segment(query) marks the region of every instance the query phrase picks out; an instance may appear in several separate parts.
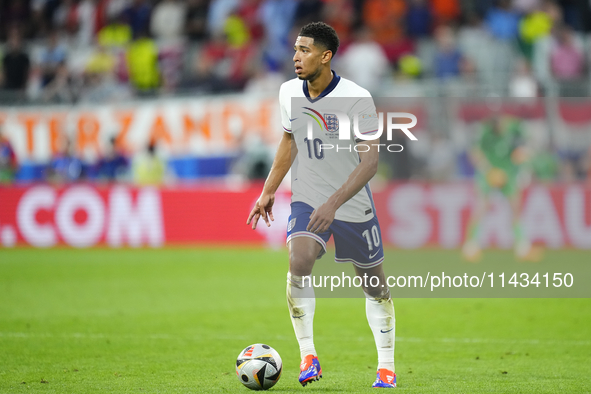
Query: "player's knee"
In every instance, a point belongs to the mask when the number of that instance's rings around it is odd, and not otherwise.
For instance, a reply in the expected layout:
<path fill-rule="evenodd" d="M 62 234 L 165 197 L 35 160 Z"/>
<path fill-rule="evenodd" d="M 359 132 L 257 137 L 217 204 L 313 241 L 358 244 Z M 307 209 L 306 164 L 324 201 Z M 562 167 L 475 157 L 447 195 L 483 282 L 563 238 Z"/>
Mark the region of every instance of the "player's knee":
<path fill-rule="evenodd" d="M 311 252 L 307 251 L 302 251 L 297 253 L 292 253 L 290 256 L 290 272 L 295 275 L 305 276 L 306 275 L 310 275 L 316 258 Z"/>

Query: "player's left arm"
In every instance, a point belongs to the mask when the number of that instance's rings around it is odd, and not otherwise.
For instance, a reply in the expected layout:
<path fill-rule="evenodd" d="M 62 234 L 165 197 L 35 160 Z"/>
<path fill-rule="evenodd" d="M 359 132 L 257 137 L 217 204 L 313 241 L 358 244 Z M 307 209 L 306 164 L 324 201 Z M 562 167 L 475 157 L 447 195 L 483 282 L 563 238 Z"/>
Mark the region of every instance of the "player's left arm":
<path fill-rule="evenodd" d="M 365 145 L 370 146 L 367 152 L 359 152 L 360 159 L 360 163 L 350 175 L 343 185 L 322 205 L 311 214 L 307 230 L 316 233 L 321 233 L 327 230 L 333 221 L 336 213 L 337 209 L 354 196 L 371 180 L 376 173 L 378 168 L 379 151 L 377 146 L 372 146 L 372 141 L 366 141 Z"/>

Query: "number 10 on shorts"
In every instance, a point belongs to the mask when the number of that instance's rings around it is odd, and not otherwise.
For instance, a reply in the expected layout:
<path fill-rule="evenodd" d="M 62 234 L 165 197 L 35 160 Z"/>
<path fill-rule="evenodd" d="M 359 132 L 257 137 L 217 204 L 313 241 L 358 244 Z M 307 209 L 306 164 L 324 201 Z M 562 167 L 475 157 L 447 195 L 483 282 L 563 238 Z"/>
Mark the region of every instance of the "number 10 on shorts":
<path fill-rule="evenodd" d="M 367 240 L 368 246 L 369 251 L 371 251 L 375 248 L 373 247 L 378 248 L 380 244 L 380 239 L 377 227 L 378 226 L 374 225 L 371 230 L 371 237 L 370 234 L 370 230 L 366 230 L 362 232 L 362 236 Z"/>

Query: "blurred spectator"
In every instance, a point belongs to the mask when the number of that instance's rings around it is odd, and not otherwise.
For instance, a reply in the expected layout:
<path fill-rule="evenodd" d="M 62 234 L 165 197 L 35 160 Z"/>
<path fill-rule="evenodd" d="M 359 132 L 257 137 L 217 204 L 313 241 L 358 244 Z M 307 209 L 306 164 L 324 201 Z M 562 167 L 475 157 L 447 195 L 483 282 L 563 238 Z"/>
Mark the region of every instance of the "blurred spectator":
<path fill-rule="evenodd" d="M 459 18 L 460 14 L 460 5 L 458 0 L 431 0 L 431 4 L 436 23 L 439 24 L 447 24 L 455 22 Z"/>
<path fill-rule="evenodd" d="M 2 30 L 2 36 L 6 34 L 10 35 L 10 31 L 14 29 L 18 29 L 24 38 L 30 38 L 32 34 L 31 17 L 31 12 L 28 1 L 18 0 L 6 1 L 0 2 L 0 27 Z"/>
<path fill-rule="evenodd" d="M 534 43 L 549 34 L 552 28 L 553 22 L 551 15 L 547 12 L 546 12 L 544 7 L 541 7 L 521 19 L 519 27 L 519 42 L 522 52 L 527 59 L 531 61 L 533 58 Z"/>
<path fill-rule="evenodd" d="M 348 43 L 350 40 L 351 30 L 354 20 L 354 8 L 352 0 L 329 0 L 325 2 L 322 14 L 321 20 L 330 25 L 335 29 L 341 43 Z"/>
<path fill-rule="evenodd" d="M 356 32 L 355 39 L 347 48 L 344 54 L 336 58 L 344 77 L 354 80 L 361 86 L 373 93 L 377 91 L 389 70 L 389 65 L 388 60 L 381 46 L 374 41 L 371 36 L 371 32 L 366 28 L 361 28 Z"/>
<path fill-rule="evenodd" d="M 238 49 L 243 47 L 249 43 L 251 38 L 249 30 L 245 21 L 238 12 L 233 12 L 226 20 L 223 31 L 226 37 L 227 42 L 230 48 L 234 48 Z"/>
<path fill-rule="evenodd" d="M 372 32 L 373 39 L 381 45 L 387 45 L 394 41 L 400 40 L 404 35 L 404 19 L 407 7 L 405 0 L 368 0 L 364 2 L 363 16 L 363 20 L 365 24 Z"/>
<path fill-rule="evenodd" d="M 65 61 L 63 61 L 56 66 L 54 75 L 50 82 L 43 88 L 42 98 L 45 102 L 70 103 L 76 100 L 78 95 L 77 88 L 75 81 L 69 70 Z"/>
<path fill-rule="evenodd" d="M 81 102 L 94 103 L 120 101 L 130 96 L 129 92 L 125 84 L 117 83 L 116 76 L 118 58 L 105 47 L 99 45 L 90 57 L 84 70 L 84 86 L 80 98 Z"/>
<path fill-rule="evenodd" d="M 5 184 L 10 183 L 13 181 L 18 168 L 16 157 L 14 151 L 10 142 L 6 136 L 5 137 L 4 132 L 0 124 L 0 184 Z"/>
<path fill-rule="evenodd" d="M 423 38 L 431 35 L 433 24 L 433 14 L 427 0 L 410 0 L 406 17 L 406 27 L 408 35 L 413 38 Z"/>
<path fill-rule="evenodd" d="M 229 47 L 227 56 L 229 57 L 231 67 L 229 70 L 229 82 L 231 87 L 236 90 L 242 90 L 248 81 L 248 78 L 254 74 L 256 69 L 260 66 L 255 62 L 258 58 L 255 46 L 248 44 L 238 48 Z M 276 71 L 272 69 L 271 71 Z"/>
<path fill-rule="evenodd" d="M 53 16 L 53 20 L 54 28 L 60 30 L 64 30 L 67 35 L 71 36 L 75 35 L 79 28 L 78 5 L 75 0 L 62 0 L 60 4 L 56 10 Z"/>
<path fill-rule="evenodd" d="M 380 0 L 369 0 L 364 7 L 364 22 L 372 32 L 373 39 L 382 46 L 389 61 L 392 65 L 396 64 L 401 56 L 415 52 L 415 42 L 406 36 L 404 24 L 406 12 L 406 2 L 401 0 L 390 1 Z"/>
<path fill-rule="evenodd" d="M 117 145 L 115 136 L 110 139 L 110 144 L 104 157 L 98 162 L 98 170 L 100 179 L 111 182 L 118 181 L 123 181 L 127 179 L 129 171 L 129 161 L 124 151 Z"/>
<path fill-rule="evenodd" d="M 264 58 L 270 68 L 274 70 L 281 69 L 281 66 L 287 62 L 291 62 L 291 55 L 293 44 L 289 35 L 293 25 L 297 3 L 293 0 L 263 0 L 259 10 L 259 17 L 262 23 L 266 37 L 266 41 L 264 51 Z"/>
<path fill-rule="evenodd" d="M 185 24 L 185 31 L 190 41 L 203 41 L 207 36 L 207 17 L 209 6 L 208 0 L 188 0 L 187 3 L 186 19 Z"/>
<path fill-rule="evenodd" d="M 132 0 L 132 3 L 123 11 L 123 15 L 126 21 L 131 28 L 133 37 L 136 38 L 148 31 L 150 26 L 151 10 L 150 6 L 146 0 Z"/>
<path fill-rule="evenodd" d="M 491 8 L 486 16 L 486 24 L 491 35 L 495 38 L 501 40 L 513 40 L 517 38 L 518 34 L 519 22 L 520 16 L 516 11 L 512 9 L 510 0 L 498 0 L 496 7 Z"/>
<path fill-rule="evenodd" d="M 562 10 L 563 18 L 564 23 L 576 30 L 580 30 L 582 25 L 580 17 L 580 10 L 578 3 L 582 3 L 585 1 L 571 0 L 558 0 L 557 2 Z M 586 4 L 589 4 L 588 0 Z"/>
<path fill-rule="evenodd" d="M 130 81 L 135 89 L 140 93 L 154 93 L 156 89 L 160 86 L 160 71 L 158 61 L 158 49 L 154 41 L 145 33 L 139 33 L 139 37 L 130 44 L 127 53 L 127 62 Z"/>
<path fill-rule="evenodd" d="M 322 0 L 300 0 L 297 5 L 295 13 L 295 19 L 294 26 L 302 26 L 310 22 L 317 21 L 321 19 L 322 12 L 324 4 Z"/>
<path fill-rule="evenodd" d="M 156 5 L 153 11 L 150 25 L 151 33 L 157 40 L 172 41 L 177 41 L 180 39 L 183 32 L 186 15 L 186 8 L 184 4 L 177 0 L 163 0 Z"/>
<path fill-rule="evenodd" d="M 217 34 L 208 41 L 201 50 L 196 53 L 192 62 L 191 73 L 188 78 L 188 84 L 199 88 L 208 92 L 217 92 L 226 90 L 230 67 L 229 60 L 226 56 L 227 48 L 225 37 L 221 34 Z"/>
<path fill-rule="evenodd" d="M 254 53 L 254 47 L 248 43 L 243 43 L 239 40 L 235 40 L 235 44 L 242 44 L 242 47 L 232 47 L 226 40 L 224 35 L 218 34 L 211 39 L 201 50 L 196 53 L 193 62 L 193 74 L 190 78 L 190 85 L 197 86 L 201 89 L 208 92 L 222 92 L 242 89 L 245 85 L 249 76 L 253 75 L 256 68 L 253 61 L 257 59 Z"/>
<path fill-rule="evenodd" d="M 174 44 L 172 43 L 167 45 L 161 45 L 159 53 L 159 67 L 161 72 L 162 82 L 162 86 L 166 92 L 172 92 L 178 87 L 182 79 L 183 57 L 183 47 L 180 43 Z"/>
<path fill-rule="evenodd" d="M 562 10 L 559 6 L 555 0 L 543 0 L 541 6 L 541 10 L 547 14 L 552 21 L 552 25 L 564 22 L 563 21 L 563 14 Z"/>
<path fill-rule="evenodd" d="M 41 74 L 41 85 L 44 87 L 50 84 L 56 76 L 61 65 L 65 63 L 67 56 L 66 49 L 59 42 L 59 38 L 57 32 L 53 31 L 48 38 L 47 46 L 43 50 L 40 56 L 39 63 Z"/>
<path fill-rule="evenodd" d="M 41 0 L 31 0 L 30 4 L 31 16 L 31 22 L 33 26 L 35 26 L 34 36 L 43 37 L 47 35 L 48 29 L 48 21 L 47 14 L 52 12 L 52 9 L 57 5 L 57 1 Z"/>
<path fill-rule="evenodd" d="M 259 42 L 264 36 L 264 31 L 259 16 L 259 12 L 260 0 L 243 0 L 240 4 L 236 11 L 245 24 L 248 30 L 251 40 Z"/>
<path fill-rule="evenodd" d="M 164 160 L 160 158 L 156 151 L 156 145 L 151 141 L 150 143 L 145 151 L 137 154 L 134 158 L 132 163 L 133 177 L 134 182 L 138 185 L 144 186 L 149 185 L 161 185 L 164 181 L 166 170 L 166 164 Z"/>
<path fill-rule="evenodd" d="M 93 38 L 96 38 L 96 34 L 105 26 L 110 19 L 110 15 L 108 14 L 109 8 L 109 4 L 112 0 L 95 0 L 95 20 L 94 25 Z"/>
<path fill-rule="evenodd" d="M 127 47 L 132 40 L 132 34 L 131 27 L 126 23 L 123 14 L 116 16 L 109 16 L 107 24 L 98 32 L 97 39 L 97 45 L 102 48 L 115 58 L 115 65 L 114 76 L 120 83 L 121 91 L 126 88 L 128 80 L 128 70 L 126 62 L 126 51 Z"/>
<path fill-rule="evenodd" d="M 186 7 L 184 3 L 178 0 L 164 0 L 157 4 L 152 13 L 151 26 L 151 31 L 156 40 L 159 51 L 159 62 L 162 79 L 162 86 L 165 91 L 172 91 L 178 86 L 181 79 L 183 56 L 184 41 L 182 35 L 184 32 L 186 16 Z"/>
<path fill-rule="evenodd" d="M 109 20 L 115 19 L 122 15 L 124 11 L 130 4 L 131 0 L 108 0 L 105 11 L 106 17 Z"/>
<path fill-rule="evenodd" d="M 519 28 L 520 37 L 523 42 L 530 44 L 542 37 L 547 36 L 551 30 L 553 22 L 549 14 L 540 9 L 527 15 L 521 20 Z"/>
<path fill-rule="evenodd" d="M 7 49 L 4 55 L 2 63 L 1 85 L 4 89 L 24 92 L 29 77 L 30 65 L 30 60 L 28 55 L 23 48 L 20 34 L 14 29 L 9 36 Z"/>
<path fill-rule="evenodd" d="M 578 43 L 569 25 L 561 25 L 556 27 L 553 42 L 550 51 L 550 66 L 553 76 L 560 81 L 576 80 L 582 77 L 585 65 L 585 62 L 582 45 Z"/>
<path fill-rule="evenodd" d="M 554 0 L 542 0 L 540 7 L 540 11 L 546 14 L 550 19 L 552 27 L 551 34 L 540 37 L 533 42 L 532 57 L 531 56 L 533 72 L 540 83 L 546 87 L 550 87 L 554 79 L 551 68 L 550 55 L 551 50 L 554 45 L 556 33 L 562 24 L 562 12 L 560 8 Z"/>
<path fill-rule="evenodd" d="M 100 15 L 98 8 L 99 0 L 83 0 L 78 3 L 77 9 L 78 25 L 78 30 L 77 34 L 78 44 L 81 48 L 92 44 L 93 43 L 96 31 L 102 27 L 97 25 L 97 16 Z"/>
<path fill-rule="evenodd" d="M 423 70 L 423 66 L 421 60 L 417 56 L 408 54 L 409 55 L 403 55 L 399 60 L 398 66 L 399 70 L 403 76 L 413 78 L 421 77 L 420 76 Z"/>
<path fill-rule="evenodd" d="M 443 80 L 460 76 L 465 65 L 463 57 L 456 44 L 453 30 L 448 26 L 440 26 L 435 32 L 437 47 L 434 59 L 434 68 L 435 76 L 440 79 Z"/>
<path fill-rule="evenodd" d="M 513 8 L 518 12 L 524 14 L 528 14 L 534 12 L 540 5 L 541 1 L 539 0 L 513 0 L 512 3 Z"/>
<path fill-rule="evenodd" d="M 82 168 L 83 168 L 81 160 L 74 155 L 72 146 L 71 145 L 69 139 L 66 138 L 63 142 L 61 149 L 53 158 L 49 164 L 48 173 L 48 180 L 52 182 L 61 183 L 66 183 L 78 181 L 82 178 Z"/>
<path fill-rule="evenodd" d="M 467 20 L 467 25 L 460 30 L 458 38 L 458 47 L 463 56 L 473 65 L 480 80 L 484 83 L 490 85 L 499 84 L 498 77 L 498 72 L 500 67 L 496 65 L 495 60 L 496 54 L 494 40 L 486 30 L 483 24 L 482 18 L 477 13 L 473 13 L 466 16 Z"/>
<path fill-rule="evenodd" d="M 109 18 L 108 22 L 98 33 L 97 40 L 99 45 L 109 48 L 120 48 L 125 46 L 132 40 L 132 31 L 130 26 L 124 22 L 124 18 L 121 16 Z"/>
<path fill-rule="evenodd" d="M 526 98 L 529 97 L 538 97 L 538 86 L 536 81 L 531 72 L 529 65 L 526 60 L 522 58 L 516 64 L 516 70 L 509 84 L 509 96 L 514 97 Z"/>
<path fill-rule="evenodd" d="M 227 18 L 232 12 L 236 10 L 239 5 L 239 0 L 212 0 L 209 7 L 207 18 L 207 22 L 208 34 L 212 36 L 219 34 L 222 32 Z"/>

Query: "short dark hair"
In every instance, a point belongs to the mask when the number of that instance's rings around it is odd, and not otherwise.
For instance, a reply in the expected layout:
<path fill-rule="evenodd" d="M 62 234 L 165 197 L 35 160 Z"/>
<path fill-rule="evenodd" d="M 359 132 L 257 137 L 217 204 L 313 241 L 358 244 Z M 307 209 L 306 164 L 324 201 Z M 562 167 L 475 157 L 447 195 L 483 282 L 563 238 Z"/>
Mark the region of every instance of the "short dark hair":
<path fill-rule="evenodd" d="M 314 45 L 321 45 L 332 52 L 333 58 L 336 54 L 339 46 L 339 39 L 337 35 L 335 30 L 329 25 L 323 22 L 312 22 L 303 26 L 299 32 L 299 36 L 314 38 Z"/>

